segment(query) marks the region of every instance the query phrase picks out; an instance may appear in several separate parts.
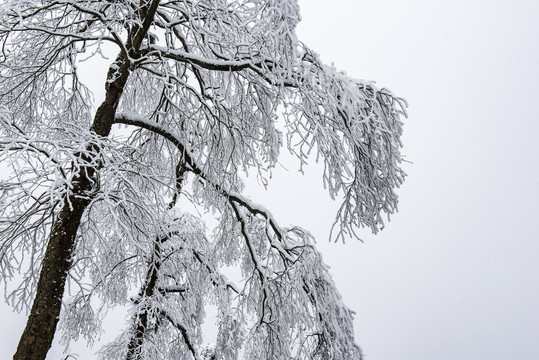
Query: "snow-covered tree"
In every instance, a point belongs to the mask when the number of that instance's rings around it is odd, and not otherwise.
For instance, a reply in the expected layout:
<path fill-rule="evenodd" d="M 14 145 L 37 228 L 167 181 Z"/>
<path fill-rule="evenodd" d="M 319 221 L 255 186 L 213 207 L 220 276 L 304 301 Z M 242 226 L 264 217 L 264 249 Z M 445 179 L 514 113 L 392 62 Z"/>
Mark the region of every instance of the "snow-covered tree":
<path fill-rule="evenodd" d="M 3 1 L 0 7 L 0 161 L 11 169 L 0 181 L 0 281 L 5 283 L 7 299 L 16 309 L 31 309 L 14 359 L 44 359 L 53 339 L 59 319 L 65 342 L 83 336 L 91 342 L 100 332 L 100 321 L 108 309 L 131 303 L 131 325 L 100 353 L 103 359 L 238 359 L 362 359 L 353 334 L 353 314 L 343 303 L 307 230 L 280 227 L 269 210 L 242 195 L 242 176 L 252 172 L 266 185 L 284 145 L 304 166 L 312 153 L 324 166 L 324 182 L 331 196 L 343 200 L 334 225 L 334 239 L 356 235 L 357 229 L 367 227 L 376 233 L 397 207 L 396 188 L 404 181 L 400 151 L 405 101 L 367 81 L 353 79 L 320 61 L 319 56 L 296 38 L 295 29 L 300 19 L 297 0 L 56 0 Z M 101 56 L 110 45 L 117 53 L 107 72 L 104 101 L 94 110 L 89 89 L 78 78 L 80 62 Z M 204 348 L 201 325 L 207 303 L 218 308 L 217 344 Z M 179 196 L 218 219 L 216 229 L 207 229 L 200 218 L 180 209 Z M 241 269 L 241 281 L 231 282 L 222 272 L 233 265 Z"/>

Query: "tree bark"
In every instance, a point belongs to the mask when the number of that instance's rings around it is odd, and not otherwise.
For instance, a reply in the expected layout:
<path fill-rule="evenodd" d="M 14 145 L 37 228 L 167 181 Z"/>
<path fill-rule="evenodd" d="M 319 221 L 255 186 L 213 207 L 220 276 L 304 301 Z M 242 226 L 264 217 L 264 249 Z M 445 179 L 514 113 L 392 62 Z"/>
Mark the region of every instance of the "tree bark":
<path fill-rule="evenodd" d="M 28 318 L 26 327 L 21 337 L 13 360 L 44 360 L 53 340 L 59 318 L 67 275 L 71 265 L 71 259 L 81 218 L 93 197 L 94 187 L 97 183 L 98 169 L 90 169 L 74 177 L 72 194 L 65 200 L 62 208 L 59 213 L 51 230 L 47 247 L 42 263 L 35 298 Z M 92 128 L 98 135 L 105 136 L 109 135 L 118 103 L 129 74 L 129 68 L 119 56 L 115 64 L 121 63 L 119 76 L 107 88 L 106 98 L 96 112 Z"/>
<path fill-rule="evenodd" d="M 76 235 L 82 215 L 90 200 L 86 199 L 73 199 L 72 210 L 66 205 L 61 211 L 52 229 L 49 241 L 43 261 L 37 288 L 36 294 L 26 327 L 21 337 L 14 359 L 19 360 L 31 360 L 44 359 L 52 343 L 59 317 L 67 273 L 71 265 L 71 257 Z"/>
<path fill-rule="evenodd" d="M 21 337 L 13 360 L 44 360 L 53 340 L 59 318 L 67 275 L 71 265 L 72 252 L 75 246 L 77 232 L 83 215 L 95 193 L 94 188 L 97 183 L 98 167 L 88 169 L 74 178 L 72 194 L 64 202 L 49 235 L 49 240 L 42 264 L 35 297 L 26 327 Z M 114 65 L 110 67 L 107 76 L 105 99 L 96 112 L 91 129 L 98 135 L 105 137 L 109 135 L 114 121 L 119 101 L 130 73 L 130 65 L 125 54 L 120 53 L 116 59 Z M 132 33 L 128 34 L 127 47 L 129 51 L 129 56 L 136 58 L 141 44 L 153 20 L 159 4 L 159 0 L 152 0 L 141 7 L 139 14 L 142 21 L 142 25 L 132 29 Z"/>

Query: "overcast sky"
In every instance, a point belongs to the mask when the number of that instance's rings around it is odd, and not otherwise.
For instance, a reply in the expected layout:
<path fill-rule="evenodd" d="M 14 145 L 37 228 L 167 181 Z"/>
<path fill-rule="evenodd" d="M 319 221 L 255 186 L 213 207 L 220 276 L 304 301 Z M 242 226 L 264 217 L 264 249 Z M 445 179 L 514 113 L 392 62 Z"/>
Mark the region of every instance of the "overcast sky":
<path fill-rule="evenodd" d="M 406 165 L 408 180 L 400 190 L 400 211 L 380 234 L 373 236 L 365 232 L 364 243 L 350 240 L 345 245 L 328 243 L 327 239 L 337 204 L 331 202 L 323 189 L 319 171 L 315 166 L 301 177 L 284 161 L 290 171 L 276 173 L 268 192 L 253 192 L 253 200 L 265 204 L 283 225 L 298 224 L 314 232 L 346 303 L 356 311 L 356 335 L 369 360 L 478 360 L 537 360 L 539 337 L 539 231 L 537 227 L 539 192 L 538 143 L 539 120 L 536 114 L 539 78 L 539 3 L 534 1 L 460 0 L 446 1 L 410 0 L 406 1 L 376 0 L 300 0 L 303 20 L 298 30 L 299 37 L 322 56 L 323 60 L 357 78 L 373 80 L 409 101 L 409 112 L 404 135 L 404 152 L 413 165 Z M 0 348 L 5 356 L 12 356 L 26 319 L 22 316 L 14 316 L 1 304 Z M 80 359 L 93 359 L 92 354 L 77 350 Z M 56 349 L 49 354 L 49 359 L 59 359 L 61 352 Z"/>
<path fill-rule="evenodd" d="M 377 81 L 378 85 L 389 88 L 409 101 L 409 118 L 405 125 L 404 152 L 414 164 L 406 167 L 409 177 L 401 192 L 400 212 L 379 236 L 366 236 L 364 244 L 331 245 L 331 256 L 327 256 L 346 301 L 358 314 L 356 324 L 357 338 L 369 360 L 517 359 L 522 360 L 538 359 L 539 329 L 539 232 L 538 227 L 539 173 L 539 120 L 537 113 L 539 74 L 539 3 L 535 1 L 470 0 L 466 1 L 388 0 L 332 1 L 300 0 L 304 22 L 299 30 L 300 37 L 318 51 L 326 62 L 331 62 L 354 77 Z"/>

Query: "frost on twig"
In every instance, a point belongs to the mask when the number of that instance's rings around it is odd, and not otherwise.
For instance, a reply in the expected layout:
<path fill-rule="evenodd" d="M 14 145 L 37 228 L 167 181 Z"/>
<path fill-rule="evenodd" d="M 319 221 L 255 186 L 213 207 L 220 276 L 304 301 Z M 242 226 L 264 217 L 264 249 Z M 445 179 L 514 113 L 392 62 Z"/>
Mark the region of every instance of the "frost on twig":
<path fill-rule="evenodd" d="M 324 165 L 324 183 L 332 197 L 341 199 L 342 203 L 336 218 L 336 239 L 356 236 L 356 228 L 369 227 L 375 233 L 384 226 L 383 213 L 390 215 L 397 211 L 397 197 L 395 190 L 404 182 L 405 174 L 401 167 L 402 157 L 400 152 L 402 128 L 401 117 L 406 116 L 406 101 L 395 96 L 388 89 L 379 89 L 373 83 L 351 78 L 344 73 L 321 63 L 317 54 L 304 47 L 302 58 L 297 64 L 295 77 L 296 90 L 287 104 L 285 113 L 289 150 L 300 158 L 302 163 L 306 163 L 312 151 L 317 153 L 316 160 L 320 159 Z"/>

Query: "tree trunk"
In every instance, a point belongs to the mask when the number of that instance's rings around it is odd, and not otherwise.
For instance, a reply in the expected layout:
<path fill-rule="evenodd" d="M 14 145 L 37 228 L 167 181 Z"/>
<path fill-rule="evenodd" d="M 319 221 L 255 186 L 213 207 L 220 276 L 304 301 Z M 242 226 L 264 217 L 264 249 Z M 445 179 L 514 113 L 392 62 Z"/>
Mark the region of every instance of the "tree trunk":
<path fill-rule="evenodd" d="M 53 340 L 59 318 L 66 279 L 71 264 L 72 252 L 75 246 L 76 236 L 82 216 L 93 198 L 92 189 L 96 183 L 98 167 L 86 169 L 86 173 L 79 174 L 73 181 L 73 192 L 65 202 L 57 217 L 52 229 L 43 261 L 34 301 L 25 329 L 20 339 L 14 360 L 44 360 Z M 109 69 L 107 76 L 105 99 L 96 112 L 91 129 L 98 135 L 105 137 L 109 135 L 114 121 L 119 101 L 130 73 L 130 65 L 124 54 L 119 54 L 114 63 Z M 138 50 L 153 20 L 159 4 L 159 0 L 152 0 L 141 7 L 139 13 L 142 23 L 133 29 L 131 34 L 128 34 L 128 47 L 131 57 L 136 58 Z"/>
<path fill-rule="evenodd" d="M 34 302 L 24 331 L 21 337 L 14 359 L 19 360 L 31 360 L 44 359 L 52 343 L 59 317 L 67 273 L 71 265 L 71 257 L 76 235 L 82 215 L 90 200 L 86 199 L 73 199 L 72 210 L 66 205 L 61 211 L 52 229 L 49 241 L 43 261 Z"/>
<path fill-rule="evenodd" d="M 76 236 L 82 216 L 93 197 L 94 184 L 97 184 L 97 168 L 90 168 L 74 178 L 72 194 L 64 202 L 64 206 L 60 211 L 51 230 L 47 247 L 42 263 L 35 297 L 26 327 L 21 337 L 13 360 L 44 360 L 48 351 L 51 347 L 59 317 L 67 275 L 71 265 L 72 252 L 75 245 Z M 109 136 L 118 103 L 129 74 L 129 68 L 119 55 L 115 63 L 120 64 L 119 71 L 120 76 L 107 87 L 106 98 L 97 110 L 91 130 L 102 136 Z"/>

